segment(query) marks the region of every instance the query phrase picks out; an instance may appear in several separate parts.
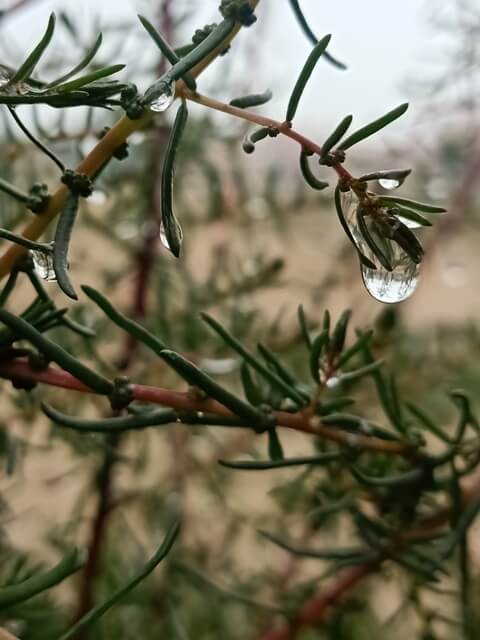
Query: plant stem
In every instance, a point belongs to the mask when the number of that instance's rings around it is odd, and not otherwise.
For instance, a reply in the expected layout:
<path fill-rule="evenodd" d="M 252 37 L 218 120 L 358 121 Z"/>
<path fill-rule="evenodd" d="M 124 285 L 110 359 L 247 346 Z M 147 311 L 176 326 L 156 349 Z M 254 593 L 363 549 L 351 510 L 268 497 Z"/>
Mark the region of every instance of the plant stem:
<path fill-rule="evenodd" d="M 148 110 L 141 119 L 131 120 L 124 115 L 107 133 L 76 168 L 75 171 L 91 177 L 109 160 L 120 146 L 127 141 L 129 136 L 136 131 L 145 127 L 154 116 Z M 45 212 L 35 217 L 22 231 L 23 236 L 34 241 L 40 237 L 54 218 L 58 215 L 62 208 L 68 194 L 68 188 L 62 183 L 53 195 Z M 238 24 L 221 44 L 203 60 L 196 65 L 191 71 L 191 75 L 196 78 L 204 71 L 231 42 L 240 30 L 242 25 Z M 8 275 L 21 256 L 26 252 L 25 248 L 13 244 L 0 258 L 0 279 Z M 181 80 L 176 83 L 176 94 L 181 96 L 186 87 Z M 250 0 L 251 7 L 255 9 L 261 0 Z"/>
<path fill-rule="evenodd" d="M 385 440 L 372 436 L 347 432 L 337 428 L 333 425 L 323 425 L 319 416 L 310 417 L 301 412 L 291 413 L 276 410 L 273 414 L 279 427 L 307 433 L 336 442 L 340 445 L 362 451 L 366 450 L 382 452 L 386 454 L 411 457 L 415 450 L 409 445 L 399 441 Z M 217 401 L 210 399 L 199 399 L 189 392 L 181 392 L 150 386 L 133 384 L 132 388 L 134 399 L 141 402 L 156 404 L 188 412 L 201 412 L 229 418 L 233 417 L 232 412 Z M 19 358 L 9 362 L 0 363 L 0 376 L 8 379 L 34 381 L 56 387 L 69 389 L 86 393 L 96 393 L 68 373 L 58 368 L 49 367 L 41 371 L 33 371 L 26 360 Z"/>
<path fill-rule="evenodd" d="M 255 124 L 265 127 L 271 128 L 299 143 L 301 147 L 319 156 L 322 154 L 322 148 L 314 142 L 301 134 L 291 127 L 289 123 L 277 121 L 260 115 L 253 112 L 230 105 L 211 98 L 185 88 L 180 95 L 184 98 L 204 106 Z M 352 182 L 354 178 L 340 163 L 336 163 L 332 167 L 336 172 L 339 177 L 347 182 Z"/>
<path fill-rule="evenodd" d="M 324 621 L 330 607 L 338 603 L 342 597 L 366 577 L 375 571 L 378 567 L 379 562 L 352 567 L 343 571 L 332 583 L 332 584 L 320 593 L 313 596 L 306 601 L 301 607 L 293 621 L 284 623 L 283 625 L 272 629 L 262 636 L 261 640 L 295 640 L 301 630 L 318 624 Z"/>

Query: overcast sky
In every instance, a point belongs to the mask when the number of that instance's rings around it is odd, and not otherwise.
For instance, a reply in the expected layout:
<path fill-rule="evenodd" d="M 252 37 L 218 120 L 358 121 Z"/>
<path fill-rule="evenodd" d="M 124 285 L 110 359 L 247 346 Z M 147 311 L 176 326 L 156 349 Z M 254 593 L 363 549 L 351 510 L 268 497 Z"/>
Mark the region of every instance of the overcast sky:
<path fill-rule="evenodd" d="M 400 2 L 372 0 L 338 2 L 333 0 L 303 0 L 302 5 L 312 27 L 319 37 L 327 33 L 333 33 L 330 51 L 348 65 L 348 71 L 339 71 L 324 63 L 319 66 L 308 88 L 298 119 L 298 126 L 321 127 L 322 131 L 332 127 L 346 114 L 352 113 L 359 124 L 374 118 L 400 103 L 411 99 L 411 114 L 402 127 L 408 126 L 415 114 L 416 98 L 412 99 L 407 80 L 423 70 L 426 61 L 435 57 L 435 51 L 432 41 L 432 29 L 427 16 L 433 2 L 438 6 L 442 4 L 441 0 L 404 0 Z M 310 49 L 309 44 L 292 19 L 287 0 L 262 0 L 258 11 L 259 21 L 250 31 L 241 35 L 246 45 L 249 36 L 265 39 L 260 58 L 239 73 L 248 74 L 248 81 L 259 91 L 265 88 L 265 82 L 273 89 L 277 100 L 271 107 L 278 116 L 277 110 L 283 110 L 288 91 Z M 71 7 L 84 25 L 90 23 L 89 17 L 101 13 L 104 24 L 139 11 L 148 13 L 156 3 L 149 0 L 66 0 L 39 0 L 34 9 L 18 12 L 13 20 L 3 28 L 2 38 L 14 39 L 17 47 L 24 39 L 28 45 L 40 34 L 52 9 Z M 176 0 L 176 6 L 191 6 L 203 14 L 200 23 L 214 19 L 218 0 Z M 224 82 L 228 88 L 228 76 Z"/>

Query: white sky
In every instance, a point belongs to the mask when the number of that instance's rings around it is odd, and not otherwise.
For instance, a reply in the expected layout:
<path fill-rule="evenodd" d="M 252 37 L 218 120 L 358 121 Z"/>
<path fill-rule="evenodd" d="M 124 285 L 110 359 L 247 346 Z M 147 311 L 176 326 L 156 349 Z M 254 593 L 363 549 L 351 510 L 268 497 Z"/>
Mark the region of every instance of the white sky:
<path fill-rule="evenodd" d="M 348 113 L 352 113 L 358 126 L 411 98 L 406 81 L 421 71 L 427 58 L 435 58 L 435 50 L 431 42 L 432 32 L 427 17 L 433 1 L 437 6 L 442 5 L 441 0 L 404 0 L 397 2 L 390 0 L 346 0 L 342 2 L 331 0 L 302 0 L 303 9 L 318 37 L 332 32 L 331 52 L 349 65 L 348 71 L 339 71 L 325 63 L 321 63 L 310 83 L 298 117 L 297 127 L 326 132 Z M 310 49 L 309 44 L 292 18 L 287 0 L 261 0 L 258 23 L 242 36 L 246 47 L 249 38 L 260 38 L 266 42 L 261 49 L 261 57 L 248 66 L 248 79 L 254 89 L 260 91 L 269 86 L 274 92 L 276 100 L 269 108 L 274 116 L 281 117 L 291 87 Z M 28 45 L 42 33 L 49 12 L 55 8 L 72 7 L 85 25 L 89 23 L 89 17 L 101 13 L 105 22 L 142 11 L 147 14 L 158 3 L 151 0 L 85 0 L 81 1 L 41 0 L 33 9 L 20 12 L 3 30 L 0 37 L 13 38 L 17 47 L 21 47 L 21 39 Z M 176 0 L 175 6 L 192 6 L 203 14 L 200 23 L 214 19 L 218 0 Z M 415 116 L 416 100 L 412 99 L 410 115 L 400 127 L 408 126 Z M 265 34 L 262 17 L 268 19 Z M 225 82 L 226 96 L 229 96 L 227 76 Z"/>

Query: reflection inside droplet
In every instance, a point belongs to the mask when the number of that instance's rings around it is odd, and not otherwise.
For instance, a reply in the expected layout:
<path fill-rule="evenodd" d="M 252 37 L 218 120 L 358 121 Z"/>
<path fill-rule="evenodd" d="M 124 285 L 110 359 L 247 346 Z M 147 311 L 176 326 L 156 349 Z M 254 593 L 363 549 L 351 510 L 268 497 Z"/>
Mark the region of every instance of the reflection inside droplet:
<path fill-rule="evenodd" d="M 404 255 L 403 259 L 395 264 L 393 271 L 389 272 L 376 262 L 377 270 L 372 270 L 361 263 L 361 273 L 364 284 L 370 295 L 380 302 L 390 304 L 398 303 L 407 299 L 414 291 L 418 282 L 419 272 L 419 266 L 414 263 L 408 256 Z"/>
<path fill-rule="evenodd" d="M 51 253 L 46 253 L 41 251 L 33 250 L 29 252 L 33 260 L 34 270 L 37 275 L 42 279 L 48 281 L 56 281 L 56 276 L 55 271 L 53 265 L 53 257 Z"/>
<path fill-rule="evenodd" d="M 175 90 L 175 83 L 173 80 L 168 86 L 166 82 L 164 92 L 163 92 L 148 105 L 150 110 L 155 113 L 163 112 L 167 110 L 172 104 L 174 100 L 175 96 L 174 94 Z"/>
<path fill-rule="evenodd" d="M 399 180 L 390 178 L 382 178 L 378 180 L 378 183 L 383 189 L 388 190 L 393 190 L 399 187 L 401 183 L 400 182 Z"/>
<path fill-rule="evenodd" d="M 162 221 L 159 231 L 159 236 L 161 243 L 164 247 L 170 251 L 170 246 L 167 238 L 166 235 L 164 226 Z"/>
<path fill-rule="evenodd" d="M 396 215 L 395 217 L 407 227 L 411 229 L 421 228 L 423 225 L 415 221 L 405 218 L 400 215 Z"/>

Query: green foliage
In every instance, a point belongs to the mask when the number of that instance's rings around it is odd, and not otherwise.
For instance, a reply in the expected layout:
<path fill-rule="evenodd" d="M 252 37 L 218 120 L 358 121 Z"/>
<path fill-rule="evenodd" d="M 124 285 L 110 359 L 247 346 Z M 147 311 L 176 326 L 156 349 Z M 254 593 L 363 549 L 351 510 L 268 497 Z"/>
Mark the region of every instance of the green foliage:
<path fill-rule="evenodd" d="M 40 67 L 44 54 L 54 45 L 55 15 L 51 16 L 43 38 L 16 70 L 4 67 L 0 103 L 6 105 L 6 137 L 14 138 L 9 123 L 13 120 L 33 146 L 19 151 L 20 170 L 1 163 L 0 236 L 11 248 L 0 260 L 0 272 L 8 275 L 0 292 L 0 374 L 6 409 L 0 425 L 1 467 L 9 477 L 29 469 L 30 456 L 65 460 L 57 478 L 37 481 L 39 493 L 76 476 L 67 507 L 59 503 L 46 540 L 64 560 L 49 570 L 32 560 L 38 553 L 21 554 L 6 534 L 16 497 L 8 485 L 1 503 L 0 625 L 26 640 L 120 637 L 305 639 L 314 637 L 351 640 L 389 635 L 391 626 L 372 613 L 375 590 L 357 589 L 355 601 L 344 597 L 365 578 L 395 581 L 399 611 L 413 611 L 421 623 L 407 628 L 412 638 L 434 637 L 441 616 L 424 603 L 446 578 L 459 588 L 463 627 L 469 629 L 474 585 L 469 536 L 478 515 L 479 425 L 473 399 L 480 382 L 469 348 L 480 340 L 469 335 L 456 389 L 446 388 L 455 377 L 417 347 L 433 344 L 431 336 L 419 338 L 403 332 L 396 307 L 380 316 L 374 329 L 356 328 L 357 308 L 336 315 L 300 306 L 295 327 L 283 310 L 272 319 L 258 292 L 280 286 L 286 260 L 273 254 L 274 232 L 288 242 L 303 203 L 325 204 L 328 185 L 312 169 L 314 162 L 337 176 L 332 205 L 365 275 L 380 278 L 385 287 L 397 277 L 405 284 L 423 261 L 424 247 L 404 221 L 429 228 L 442 206 L 378 192 L 385 180 L 400 188 L 411 170 L 378 170 L 355 178 L 348 169 L 347 151 L 397 120 L 408 108 L 403 104 L 346 137 L 354 117 L 345 116 L 320 146 L 292 126 L 307 84 L 321 57 L 344 69 L 327 51 L 330 35 L 318 42 L 297 1 L 289 1 L 295 17 L 313 47 L 290 94 L 284 123 L 250 110 L 268 103 L 273 93 L 248 94 L 225 103 L 199 92 L 201 71 L 227 52 L 237 56 L 231 44 L 240 28 L 255 25 L 257 1 L 221 0 L 219 23 L 195 29 L 191 45 L 174 48 L 180 15 L 165 3 L 165 24 L 158 27 L 141 15 L 140 22 L 162 56 L 150 68 L 116 62 L 122 50 L 99 62 L 102 34 L 85 47 L 75 21 L 62 13 L 59 25 L 73 41 L 77 58 L 65 73 L 56 62 Z M 300 145 L 299 181 L 271 171 L 257 197 L 250 169 L 242 167 L 241 147 L 250 154 L 260 140 L 284 136 Z M 232 225 L 242 217 L 237 232 L 246 247 L 238 257 L 228 243 L 216 248 L 214 224 Z M 33 147 L 60 170 L 59 185 L 48 191 L 45 162 L 32 163 Z M 65 108 L 83 107 L 80 134 L 70 134 L 65 125 Z M 223 130 L 209 112 L 215 110 L 244 121 L 245 126 Z M 55 126 L 42 125 L 38 105 L 57 107 Z M 75 291 L 71 281 L 89 261 L 86 278 L 95 281 Z M 247 210 L 260 200 L 272 220 L 257 220 Z M 26 208 L 38 214 L 20 234 L 14 231 Z M 330 260 L 332 273 L 351 266 L 345 254 Z M 300 194 L 285 203 L 278 198 L 283 183 Z M 32 126 L 26 126 L 15 109 L 29 104 Z M 39 239 L 57 214 L 59 219 L 49 242 Z M 49 424 L 51 434 L 38 446 L 35 430 Z M 427 362 L 426 383 L 414 381 L 423 359 Z M 162 537 L 163 542 L 148 562 L 145 548 Z M 103 248 L 98 239 L 115 247 L 97 266 Z M 188 111 L 187 101 L 198 103 L 208 115 Z M 176 117 L 161 116 L 177 99 Z M 69 309 L 58 305 L 64 294 L 74 301 Z M 52 78 L 49 82 L 37 78 L 37 66 Z M 230 89 L 223 73 L 217 93 Z M 79 539 L 88 547 L 89 555 L 76 551 Z M 259 236 L 263 246 L 256 255 L 251 247 Z M 324 302 L 326 283 L 314 294 Z M 438 340 L 448 352 L 451 336 Z M 169 554 L 161 573 L 150 575 Z M 130 82 L 111 78 L 121 71 Z M 206 192 L 194 182 L 201 174 Z M 122 294 L 133 281 L 131 297 Z M 94 149 L 82 149 L 94 137 Z M 175 505 L 187 495 L 182 511 Z"/>

